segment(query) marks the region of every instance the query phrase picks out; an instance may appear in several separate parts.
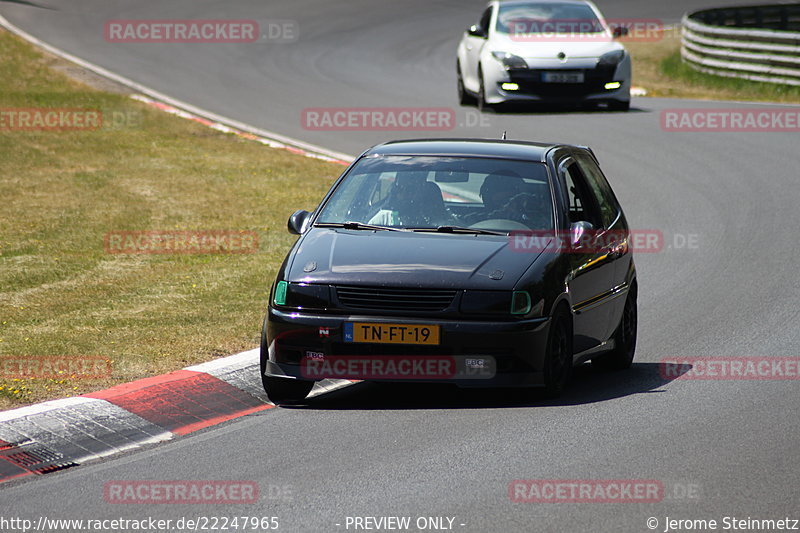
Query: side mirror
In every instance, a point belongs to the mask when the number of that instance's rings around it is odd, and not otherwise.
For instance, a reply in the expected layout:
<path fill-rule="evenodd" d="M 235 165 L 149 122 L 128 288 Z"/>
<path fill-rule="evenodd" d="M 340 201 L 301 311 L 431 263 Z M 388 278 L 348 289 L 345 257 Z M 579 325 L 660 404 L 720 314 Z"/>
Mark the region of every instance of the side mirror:
<path fill-rule="evenodd" d="M 594 228 L 590 222 L 586 221 L 579 221 L 571 224 L 570 229 L 570 241 L 573 249 L 580 249 L 584 247 L 586 243 L 586 239 L 588 235 Z"/>
<path fill-rule="evenodd" d="M 298 210 L 291 215 L 288 220 L 287 227 L 289 233 L 299 235 L 305 232 L 307 228 L 307 225 L 311 218 L 311 213 L 305 210 Z"/>
<path fill-rule="evenodd" d="M 626 36 L 629 34 L 629 28 L 624 26 L 618 26 L 614 28 L 613 32 L 613 36 L 615 39 L 618 38 Z"/>
<path fill-rule="evenodd" d="M 486 31 L 478 25 L 471 25 L 467 30 L 467 34 L 471 36 L 482 38 L 486 38 L 487 36 Z"/>

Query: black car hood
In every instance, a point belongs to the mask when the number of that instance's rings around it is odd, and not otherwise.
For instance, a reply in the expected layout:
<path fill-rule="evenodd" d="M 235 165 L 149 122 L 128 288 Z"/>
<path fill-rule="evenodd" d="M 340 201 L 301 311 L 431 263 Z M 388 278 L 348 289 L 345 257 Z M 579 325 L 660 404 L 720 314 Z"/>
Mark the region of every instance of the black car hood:
<path fill-rule="evenodd" d="M 414 232 L 401 232 L 313 228 L 298 241 L 286 273 L 287 281 L 347 285 L 474 289 L 493 290 L 511 290 L 539 254 L 511 251 L 508 237 L 498 236 L 438 234 Z"/>

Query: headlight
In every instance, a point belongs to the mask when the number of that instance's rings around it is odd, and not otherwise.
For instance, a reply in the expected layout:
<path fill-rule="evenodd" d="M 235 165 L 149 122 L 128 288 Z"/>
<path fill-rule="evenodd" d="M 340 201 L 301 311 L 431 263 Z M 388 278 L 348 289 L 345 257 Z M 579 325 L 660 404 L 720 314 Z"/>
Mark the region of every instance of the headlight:
<path fill-rule="evenodd" d="M 273 301 L 275 305 L 279 305 L 281 306 L 286 305 L 286 300 L 288 285 L 287 281 L 279 281 L 276 285 L 274 293 Z"/>
<path fill-rule="evenodd" d="M 538 301 L 534 306 L 530 294 L 526 291 L 482 291 L 466 290 L 462 297 L 460 307 L 461 313 L 470 314 L 513 316 L 521 317 L 525 315 L 534 316 L 541 316 L 544 306 L 544 300 Z"/>
<path fill-rule="evenodd" d="M 612 65 L 616 65 L 621 62 L 625 55 L 625 50 L 615 50 L 602 55 L 599 60 L 598 64 L 607 66 Z"/>
<path fill-rule="evenodd" d="M 330 297 L 329 286 L 325 285 L 318 285 L 303 283 L 288 283 L 285 281 L 279 281 L 276 286 L 273 301 L 275 306 L 283 306 L 301 309 L 324 309 L 330 306 Z"/>
<path fill-rule="evenodd" d="M 492 52 L 492 56 L 501 63 L 503 64 L 506 70 L 513 69 L 527 69 L 528 66 L 524 59 L 516 55 L 505 52 L 496 51 Z"/>
<path fill-rule="evenodd" d="M 461 312 L 468 314 L 485 314 L 508 315 L 512 299 L 512 293 L 509 291 L 480 291 L 466 290 L 462 298 L 460 308 Z"/>
<path fill-rule="evenodd" d="M 524 315 L 530 312 L 532 307 L 530 294 L 525 291 L 514 291 L 513 293 L 511 305 L 511 315 Z"/>

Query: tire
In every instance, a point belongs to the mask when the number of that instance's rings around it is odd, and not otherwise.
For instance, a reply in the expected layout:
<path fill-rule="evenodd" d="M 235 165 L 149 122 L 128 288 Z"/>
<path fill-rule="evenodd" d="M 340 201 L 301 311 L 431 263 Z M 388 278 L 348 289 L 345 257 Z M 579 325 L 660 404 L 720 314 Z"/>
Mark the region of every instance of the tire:
<path fill-rule="evenodd" d="M 476 102 L 475 98 L 467 92 L 464 86 L 460 63 L 457 63 L 457 87 L 459 103 L 461 106 L 474 105 Z"/>
<path fill-rule="evenodd" d="M 294 379 L 269 377 L 262 374 L 262 383 L 269 399 L 276 405 L 299 402 L 306 398 L 314 386 L 314 381 L 303 381 Z"/>
<path fill-rule="evenodd" d="M 630 101 L 623 101 L 613 100 L 608 103 L 608 109 L 616 111 L 630 111 Z"/>
<path fill-rule="evenodd" d="M 287 378 L 270 377 L 265 375 L 266 363 L 268 360 L 268 346 L 266 336 L 266 330 L 267 322 L 265 318 L 262 328 L 260 356 L 260 372 L 262 381 L 262 385 L 270 401 L 276 404 L 290 403 L 302 401 L 309 393 L 312 389 L 315 381 L 305 381 Z"/>
<path fill-rule="evenodd" d="M 547 347 L 544 364 L 544 384 L 543 395 L 548 398 L 555 398 L 561 395 L 568 385 L 572 374 L 572 332 L 571 321 L 568 313 L 563 307 L 559 307 L 551 320 L 550 330 L 548 334 Z"/>
<path fill-rule="evenodd" d="M 617 329 L 614 334 L 615 348 L 610 352 L 592 360 L 592 366 L 604 370 L 624 370 L 630 368 L 634 360 L 637 337 L 638 321 L 637 296 L 637 286 L 633 285 L 627 296 L 622 316 Z"/>
<path fill-rule="evenodd" d="M 491 112 L 492 108 L 490 104 L 486 103 L 485 98 L 485 91 L 483 75 L 481 70 L 479 69 L 478 73 L 479 83 L 479 88 L 476 105 L 480 112 Z"/>

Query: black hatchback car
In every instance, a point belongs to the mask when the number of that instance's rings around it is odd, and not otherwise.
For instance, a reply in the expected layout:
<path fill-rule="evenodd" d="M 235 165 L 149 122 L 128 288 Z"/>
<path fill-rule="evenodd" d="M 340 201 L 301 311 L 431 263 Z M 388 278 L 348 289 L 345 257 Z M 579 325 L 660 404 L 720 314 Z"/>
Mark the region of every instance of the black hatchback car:
<path fill-rule="evenodd" d="M 465 387 L 536 387 L 555 397 L 568 384 L 573 366 L 589 360 L 602 368 L 626 369 L 633 361 L 637 332 L 637 283 L 627 220 L 592 151 L 585 147 L 503 140 L 437 139 L 388 142 L 367 150 L 350 165 L 313 212 L 297 211 L 288 220 L 289 231 L 300 236 L 284 261 L 273 285 L 262 335 L 261 372 L 266 394 L 276 403 L 303 400 L 316 382 L 329 377 L 356 380 L 449 382 Z"/>

